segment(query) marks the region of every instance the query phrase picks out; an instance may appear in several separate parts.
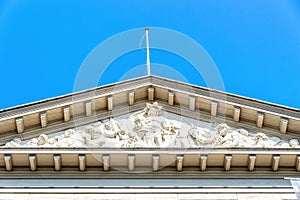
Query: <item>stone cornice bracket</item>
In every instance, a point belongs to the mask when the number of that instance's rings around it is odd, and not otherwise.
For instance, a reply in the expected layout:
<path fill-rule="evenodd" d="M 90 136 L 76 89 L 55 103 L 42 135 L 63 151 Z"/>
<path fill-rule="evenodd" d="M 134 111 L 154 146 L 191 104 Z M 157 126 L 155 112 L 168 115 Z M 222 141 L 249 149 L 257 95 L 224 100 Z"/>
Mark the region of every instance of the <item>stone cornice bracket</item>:
<path fill-rule="evenodd" d="M 299 171 L 300 171 L 300 155 L 297 155 L 296 160 L 296 170 Z"/>
<path fill-rule="evenodd" d="M 281 133 L 285 134 L 287 132 L 288 124 L 288 119 L 286 118 L 281 118 L 280 120 L 279 129 Z"/>
<path fill-rule="evenodd" d="M 214 101 L 212 101 L 211 104 L 211 115 L 213 116 L 217 116 L 218 104 L 218 102 Z"/>
<path fill-rule="evenodd" d="M 230 171 L 232 158 L 232 155 L 225 155 L 224 160 L 224 170 L 226 171 Z"/>
<path fill-rule="evenodd" d="M 61 155 L 53 155 L 54 167 L 55 171 L 60 171 L 61 169 L 61 161 L 62 163 L 61 159 Z"/>
<path fill-rule="evenodd" d="M 108 111 L 112 111 L 113 109 L 113 96 L 111 95 L 107 97 L 107 109 Z"/>
<path fill-rule="evenodd" d="M 92 115 L 92 102 L 90 101 L 86 102 L 85 103 L 85 113 L 87 117 Z"/>
<path fill-rule="evenodd" d="M 132 155 L 128 155 L 128 171 L 134 171 L 135 167 L 135 155 L 131 154 Z"/>
<path fill-rule="evenodd" d="M 23 133 L 24 131 L 24 118 L 22 117 L 18 117 L 20 118 L 16 118 L 15 120 L 17 131 L 17 133 Z"/>
<path fill-rule="evenodd" d="M 64 122 L 66 122 L 70 121 L 71 114 L 70 111 L 70 106 L 66 106 L 62 108 L 64 109 L 63 110 Z"/>
<path fill-rule="evenodd" d="M 109 171 L 110 169 L 110 155 L 103 155 L 102 157 L 103 167 L 103 171 Z"/>
<path fill-rule="evenodd" d="M 274 171 L 278 171 L 280 158 L 280 155 L 273 155 L 272 160 L 272 170 Z"/>
<path fill-rule="evenodd" d="M 160 159 L 159 155 L 153 155 L 152 158 L 152 170 L 154 171 L 158 171 L 159 169 L 159 164 L 160 160 L 158 159 Z"/>
<path fill-rule="evenodd" d="M 47 125 L 48 120 L 47 117 L 47 112 L 45 111 L 43 112 L 41 112 L 40 115 L 40 123 L 42 128 L 46 127 Z"/>
<path fill-rule="evenodd" d="M 154 96 L 155 98 L 154 93 L 155 91 L 153 87 L 149 87 L 148 90 L 148 100 L 150 101 L 154 101 Z"/>
<path fill-rule="evenodd" d="M 207 161 L 207 155 L 200 155 L 200 170 L 202 171 L 206 171 Z"/>
<path fill-rule="evenodd" d="M 257 112 L 256 126 L 259 128 L 262 128 L 263 127 L 264 119 L 264 113 L 260 112 Z"/>
<path fill-rule="evenodd" d="M 35 155 L 29 155 L 28 159 L 29 159 L 30 170 L 32 171 L 36 171 L 37 169 L 37 156 Z"/>
<path fill-rule="evenodd" d="M 189 110 L 194 111 L 195 109 L 196 99 L 197 98 L 193 96 L 189 96 Z"/>
<path fill-rule="evenodd" d="M 256 158 L 256 155 L 249 155 L 248 160 L 248 170 L 251 171 L 249 172 L 254 171 Z"/>
<path fill-rule="evenodd" d="M 85 171 L 86 165 L 86 156 L 84 155 L 78 155 L 79 169 L 81 171 Z"/>
<path fill-rule="evenodd" d="M 128 100 L 129 106 L 132 106 L 134 104 L 135 98 L 135 92 L 133 91 L 129 91 L 128 94 Z"/>
<path fill-rule="evenodd" d="M 168 105 L 173 106 L 174 104 L 174 92 L 169 90 L 168 93 Z"/>
<path fill-rule="evenodd" d="M 9 155 L 4 155 L 4 159 L 6 170 L 7 171 L 11 171 L 13 167 L 12 157 L 9 153 Z"/>
<path fill-rule="evenodd" d="M 234 108 L 233 114 L 233 118 L 234 122 L 239 122 L 240 118 L 241 108 L 236 106 Z"/>
<path fill-rule="evenodd" d="M 176 168 L 178 172 L 182 171 L 183 169 L 183 155 L 179 155 L 178 157 L 177 155 L 176 164 Z"/>

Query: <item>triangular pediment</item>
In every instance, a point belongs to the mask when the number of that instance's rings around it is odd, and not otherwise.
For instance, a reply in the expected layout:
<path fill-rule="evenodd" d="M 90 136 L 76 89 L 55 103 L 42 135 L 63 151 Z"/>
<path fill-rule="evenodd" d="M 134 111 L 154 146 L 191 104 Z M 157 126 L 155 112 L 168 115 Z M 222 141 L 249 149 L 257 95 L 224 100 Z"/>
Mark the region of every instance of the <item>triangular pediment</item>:
<path fill-rule="evenodd" d="M 32 103 L 0 111 L 0 144 L 11 147 L 90 147 L 105 148 L 109 147 L 126 148 L 200 148 L 204 147 L 229 148 L 297 148 L 299 144 L 300 124 L 300 115 L 299 110 L 243 97 L 163 78 L 154 76 L 146 76 L 109 85 L 78 92 L 63 96 Z M 147 107 L 151 107 L 152 112 L 155 107 L 161 109 L 161 114 L 146 114 Z"/>
<path fill-rule="evenodd" d="M 146 103 L 145 108 L 136 112 L 125 114 L 84 125 L 74 127 L 65 131 L 56 132 L 48 135 L 42 134 L 29 140 L 22 140 L 17 137 L 4 145 L 7 147 L 49 147 L 62 148 L 66 147 L 85 148 L 299 148 L 299 140 L 292 136 L 282 138 L 274 134 L 268 134 L 266 131 L 258 132 L 228 125 L 225 123 L 207 122 L 194 119 L 177 114 L 169 112 L 156 102 L 152 103 Z"/>
<path fill-rule="evenodd" d="M 17 169 L 28 174 L 28 170 L 41 173 L 54 171 L 64 173 L 99 173 L 99 167 L 103 169 L 101 173 L 125 172 L 144 172 L 173 173 L 175 168 L 177 172 L 186 172 L 214 174 L 219 170 L 234 173 L 245 173 L 247 168 L 250 174 L 256 169 L 258 175 L 269 171 L 288 170 L 281 173 L 289 172 L 294 169 L 297 174 L 300 170 L 299 142 L 300 128 L 300 115 L 299 110 L 234 95 L 197 86 L 153 76 L 147 76 L 50 99 L 0 111 L 0 170 L 4 169 L 9 173 Z"/>

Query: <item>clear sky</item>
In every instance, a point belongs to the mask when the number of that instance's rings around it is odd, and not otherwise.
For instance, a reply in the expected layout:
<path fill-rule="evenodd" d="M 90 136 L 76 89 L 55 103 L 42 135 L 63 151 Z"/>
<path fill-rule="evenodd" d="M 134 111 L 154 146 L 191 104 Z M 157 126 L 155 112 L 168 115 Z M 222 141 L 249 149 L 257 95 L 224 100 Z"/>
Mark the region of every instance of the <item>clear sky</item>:
<path fill-rule="evenodd" d="M 180 32 L 194 39 L 205 49 L 214 61 L 222 77 L 226 91 L 232 93 L 297 108 L 300 108 L 300 2 L 296 0 L 180 0 L 153 0 L 149 1 L 135 0 L 77 0 L 0 0 L 0 109 L 65 94 L 72 92 L 76 75 L 82 63 L 92 50 L 103 41 L 114 35 L 127 30 L 144 27 L 157 27 L 166 28 Z M 119 81 L 125 72 L 139 65 L 145 64 L 145 52 L 141 50 L 123 55 L 108 67 L 98 85 Z M 174 68 L 191 83 L 206 86 L 205 81 L 198 77 L 193 76 L 193 67 L 183 59 L 172 53 L 153 49 L 151 53 L 151 62 L 158 63 Z"/>

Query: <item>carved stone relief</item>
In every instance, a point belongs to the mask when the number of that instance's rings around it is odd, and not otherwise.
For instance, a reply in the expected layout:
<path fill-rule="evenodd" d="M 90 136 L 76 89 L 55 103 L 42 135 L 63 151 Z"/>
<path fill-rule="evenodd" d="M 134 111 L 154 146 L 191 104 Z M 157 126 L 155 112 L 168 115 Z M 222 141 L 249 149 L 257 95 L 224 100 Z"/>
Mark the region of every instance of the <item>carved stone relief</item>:
<path fill-rule="evenodd" d="M 104 147 L 116 147 L 125 148 L 148 147 L 178 147 L 182 148 L 211 146 L 209 147 L 240 147 L 238 148 L 249 147 L 278 148 L 296 148 L 300 147 L 298 139 L 290 139 L 288 142 L 277 137 L 269 137 L 263 133 L 251 133 L 244 129 L 237 129 L 230 127 L 224 123 L 219 124 L 214 128 L 210 129 L 205 127 L 196 126 L 192 124 L 185 123 L 178 120 L 170 119 L 163 115 L 162 107 L 155 102 L 153 104 L 147 103 L 145 109 L 141 111 L 133 113 L 129 117 L 120 119 L 111 119 L 105 123 L 99 122 L 73 129 L 70 129 L 61 134 L 46 135 L 42 134 L 38 137 L 27 141 L 21 141 L 20 137 L 6 143 L 5 147 Z"/>

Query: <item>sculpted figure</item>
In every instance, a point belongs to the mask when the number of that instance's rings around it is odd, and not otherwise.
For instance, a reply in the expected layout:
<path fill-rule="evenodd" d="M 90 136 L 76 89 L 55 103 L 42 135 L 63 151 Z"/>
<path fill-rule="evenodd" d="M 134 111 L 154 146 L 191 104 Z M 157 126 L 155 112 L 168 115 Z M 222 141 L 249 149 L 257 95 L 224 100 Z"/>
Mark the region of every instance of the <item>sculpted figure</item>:
<path fill-rule="evenodd" d="M 218 142 L 219 142 L 218 146 L 231 147 L 236 147 L 240 145 L 240 141 L 239 134 L 238 132 L 232 131 L 232 130 L 227 124 L 223 123 L 217 126 L 217 131 L 219 134 Z"/>
<path fill-rule="evenodd" d="M 38 137 L 22 142 L 20 138 L 16 138 L 5 145 L 7 147 L 18 147 L 22 146 L 31 147 L 81 147 L 85 146 L 92 147 L 122 147 L 126 148 L 145 147 L 180 147 L 184 148 L 189 147 L 200 147 L 206 145 L 215 145 L 219 147 L 265 147 L 300 148 L 300 143 L 298 139 L 291 139 L 286 141 L 274 136 L 270 137 L 263 133 L 250 133 L 246 130 L 241 128 L 237 129 L 232 128 L 224 123 L 219 124 L 214 131 L 206 128 L 198 127 L 175 120 L 167 119 L 162 112 L 162 106 L 159 106 L 157 102 L 152 103 L 146 103 L 146 107 L 142 110 L 131 114 L 128 118 L 111 119 L 105 123 L 98 122 L 80 127 L 75 129 L 70 129 L 62 133 L 51 135 L 42 134 Z"/>
<path fill-rule="evenodd" d="M 220 136 L 224 136 L 231 132 L 232 130 L 231 129 L 227 124 L 223 123 L 221 125 L 220 123 L 217 127 L 217 130 L 220 135 Z"/>
<path fill-rule="evenodd" d="M 135 113 L 128 118 L 133 122 L 134 126 L 133 131 L 136 132 L 136 137 L 140 138 L 139 145 L 143 144 L 145 148 L 146 147 L 160 147 L 167 146 L 171 139 L 167 135 L 172 134 L 176 134 L 178 126 L 170 120 L 169 122 L 165 117 L 162 116 L 162 106 L 159 106 L 156 102 L 152 104 L 147 102 L 146 107 L 142 112 Z"/>
<path fill-rule="evenodd" d="M 118 132 L 120 132 L 120 130 L 117 124 L 114 119 L 110 119 L 110 121 L 100 125 L 100 132 L 105 136 L 109 138 L 113 138 L 117 136 Z"/>
<path fill-rule="evenodd" d="M 25 146 L 29 146 L 36 147 L 37 146 L 37 142 L 38 142 L 37 138 L 35 138 L 31 139 L 27 144 L 26 142 Z"/>
<path fill-rule="evenodd" d="M 137 130 L 141 130 L 142 129 L 144 125 L 141 119 L 140 119 L 136 117 L 134 119 L 135 129 Z"/>
<path fill-rule="evenodd" d="M 219 133 L 220 135 L 218 139 L 219 145 L 225 147 L 235 147 L 242 146 L 242 143 L 241 136 L 238 132 L 234 131 L 223 131 L 226 129 L 222 129 Z"/>
<path fill-rule="evenodd" d="M 22 142 L 20 138 L 17 137 L 15 138 L 11 141 L 5 144 L 6 147 L 17 147 L 21 146 L 21 142 Z"/>
<path fill-rule="evenodd" d="M 229 134 L 227 135 L 223 138 L 220 138 L 219 141 L 221 144 L 221 146 L 226 147 L 238 147 L 240 144 L 239 140 L 236 139 L 233 134 Z"/>
<path fill-rule="evenodd" d="M 146 109 L 145 107 L 144 111 L 147 116 L 160 116 L 161 114 L 162 106 L 159 106 L 157 102 L 152 103 L 154 104 L 148 103 L 146 103 Z"/>
<path fill-rule="evenodd" d="M 22 141 L 19 137 L 17 137 L 13 139 L 13 143 L 14 142 L 19 145 L 21 145 Z"/>
<path fill-rule="evenodd" d="M 248 137 L 249 135 L 248 131 L 244 129 L 238 129 L 237 132 L 242 135 Z"/>
<path fill-rule="evenodd" d="M 249 135 L 248 131 L 244 129 L 241 129 L 233 130 L 226 124 L 222 123 L 217 126 L 217 130 L 219 134 L 218 142 L 218 146 L 229 147 L 250 147 L 254 145 L 255 145 L 255 141 Z"/>
<path fill-rule="evenodd" d="M 162 124 L 163 129 L 165 129 L 168 133 L 175 134 L 179 132 L 177 131 L 179 131 L 181 127 L 180 123 L 174 120 L 170 120 L 166 119 Z M 165 132 L 164 132 L 165 134 L 167 133 Z"/>
<path fill-rule="evenodd" d="M 44 134 L 42 134 L 38 137 L 37 142 L 37 144 L 40 146 L 46 144 L 48 141 L 48 136 Z"/>
<path fill-rule="evenodd" d="M 126 140 L 130 139 L 129 134 L 122 130 L 122 132 L 121 130 L 118 134 L 119 138 L 119 140 Z"/>
<path fill-rule="evenodd" d="M 101 122 L 97 122 L 86 126 L 83 130 L 79 131 L 80 135 L 82 138 L 82 143 L 87 146 L 94 147 L 99 147 L 103 145 L 102 137 L 103 127 L 106 127 Z"/>
<path fill-rule="evenodd" d="M 192 127 L 189 131 L 189 135 L 193 138 L 197 145 L 208 144 L 212 144 L 214 140 L 214 139 L 210 133 L 209 129 L 205 128 L 202 128 L 196 127 L 192 125 Z"/>
<path fill-rule="evenodd" d="M 255 136 L 254 140 L 256 141 L 256 146 L 263 147 L 274 147 L 276 144 L 277 143 L 269 139 L 270 138 L 263 133 L 257 133 Z"/>
<path fill-rule="evenodd" d="M 299 140 L 297 139 L 292 139 L 290 140 L 289 141 L 289 146 L 293 148 L 295 148 L 300 147 L 299 144 Z"/>

